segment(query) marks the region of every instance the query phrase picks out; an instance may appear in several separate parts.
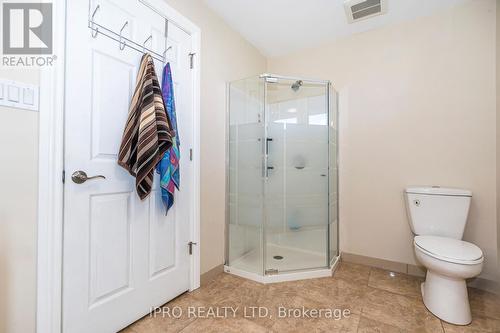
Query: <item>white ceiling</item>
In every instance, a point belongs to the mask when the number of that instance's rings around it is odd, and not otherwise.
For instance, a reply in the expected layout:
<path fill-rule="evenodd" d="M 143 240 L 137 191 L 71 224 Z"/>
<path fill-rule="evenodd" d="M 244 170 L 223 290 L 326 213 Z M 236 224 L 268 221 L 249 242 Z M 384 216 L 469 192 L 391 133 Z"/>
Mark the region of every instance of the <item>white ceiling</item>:
<path fill-rule="evenodd" d="M 462 3 L 468 0 L 388 0 L 388 10 L 387 14 L 348 24 L 343 5 L 343 0 L 204 0 L 206 4 L 222 17 L 227 23 L 261 51 L 265 55 L 271 57 L 283 55 L 302 49 L 317 46 L 351 34 L 369 30 L 393 23 L 431 14 L 436 11 Z"/>

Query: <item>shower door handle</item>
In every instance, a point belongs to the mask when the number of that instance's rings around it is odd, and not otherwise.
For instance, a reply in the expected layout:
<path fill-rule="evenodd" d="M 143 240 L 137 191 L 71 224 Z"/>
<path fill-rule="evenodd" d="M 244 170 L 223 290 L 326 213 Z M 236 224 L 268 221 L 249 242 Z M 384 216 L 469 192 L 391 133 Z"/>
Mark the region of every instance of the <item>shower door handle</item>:
<path fill-rule="evenodd" d="M 269 153 L 269 142 L 274 140 L 271 138 L 266 138 L 266 150 L 265 152 L 267 156 Z"/>
<path fill-rule="evenodd" d="M 265 171 L 265 177 L 267 178 L 269 175 L 269 170 L 271 170 L 275 168 L 271 166 L 267 166 L 268 161 L 269 149 L 269 142 L 273 141 L 273 138 L 266 138 L 265 141 L 265 157 L 266 161 L 265 166 L 266 164 Z"/>
<path fill-rule="evenodd" d="M 270 176 L 269 175 L 269 170 L 274 170 L 274 167 L 272 166 L 267 166 L 266 171 L 266 177 Z"/>

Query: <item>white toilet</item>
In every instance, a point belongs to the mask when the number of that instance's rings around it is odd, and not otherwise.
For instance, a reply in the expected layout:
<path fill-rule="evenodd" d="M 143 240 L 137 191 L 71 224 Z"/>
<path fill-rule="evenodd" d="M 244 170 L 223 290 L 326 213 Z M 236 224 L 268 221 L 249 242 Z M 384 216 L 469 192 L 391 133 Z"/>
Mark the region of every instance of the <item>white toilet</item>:
<path fill-rule="evenodd" d="M 411 229 L 415 235 L 414 240 L 415 253 L 419 262 L 427 268 L 426 280 L 421 286 L 422 295 L 425 306 L 436 316 L 449 323 L 460 325 L 468 325 L 472 320 L 465 279 L 477 276 L 481 272 L 483 260 L 483 254 L 480 248 L 473 244 L 461 240 L 466 224 L 472 193 L 467 190 L 451 188 L 433 187 L 410 187 L 405 190 L 406 205 Z"/>

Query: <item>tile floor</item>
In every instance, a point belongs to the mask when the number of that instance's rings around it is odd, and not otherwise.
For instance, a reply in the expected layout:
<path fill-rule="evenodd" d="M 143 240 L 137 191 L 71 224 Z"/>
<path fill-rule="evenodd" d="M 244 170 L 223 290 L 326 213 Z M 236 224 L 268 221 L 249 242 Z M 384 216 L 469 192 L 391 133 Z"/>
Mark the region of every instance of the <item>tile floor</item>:
<path fill-rule="evenodd" d="M 384 270 L 343 262 L 333 277 L 264 285 L 227 274 L 222 274 L 205 286 L 193 292 L 184 294 L 165 305 L 173 313 L 175 307 L 182 310 L 182 315 L 177 319 L 165 315 L 147 316 L 123 330 L 123 333 L 195 332 L 338 332 L 379 332 L 383 333 L 402 332 L 500 332 L 500 297 L 493 294 L 475 289 L 469 289 L 470 302 L 473 314 L 473 322 L 468 326 L 454 326 L 441 321 L 425 309 L 419 291 L 421 279 L 402 274 L 392 274 Z M 324 312 L 320 318 L 294 318 L 293 314 L 286 318 L 278 318 L 280 306 L 289 309 L 349 309 L 350 315 L 337 320 Z M 196 317 L 188 314 L 189 309 L 203 309 L 208 311 L 209 307 L 218 308 L 221 316 L 224 307 L 239 307 L 235 315 L 228 309 L 228 319 L 215 318 L 212 312 L 207 318 Z M 258 306 L 267 308 L 269 312 L 267 316 L 251 316 L 251 306 Z"/>

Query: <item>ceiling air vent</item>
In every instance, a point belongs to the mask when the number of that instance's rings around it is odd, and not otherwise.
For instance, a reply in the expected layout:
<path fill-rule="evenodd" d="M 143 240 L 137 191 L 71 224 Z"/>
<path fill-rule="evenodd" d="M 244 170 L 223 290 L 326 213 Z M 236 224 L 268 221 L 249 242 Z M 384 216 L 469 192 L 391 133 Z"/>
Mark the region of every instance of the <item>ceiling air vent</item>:
<path fill-rule="evenodd" d="M 364 19 L 379 15 L 386 13 L 387 9 L 387 5 L 386 0 L 345 0 L 344 5 L 349 24 L 363 19 Z"/>

